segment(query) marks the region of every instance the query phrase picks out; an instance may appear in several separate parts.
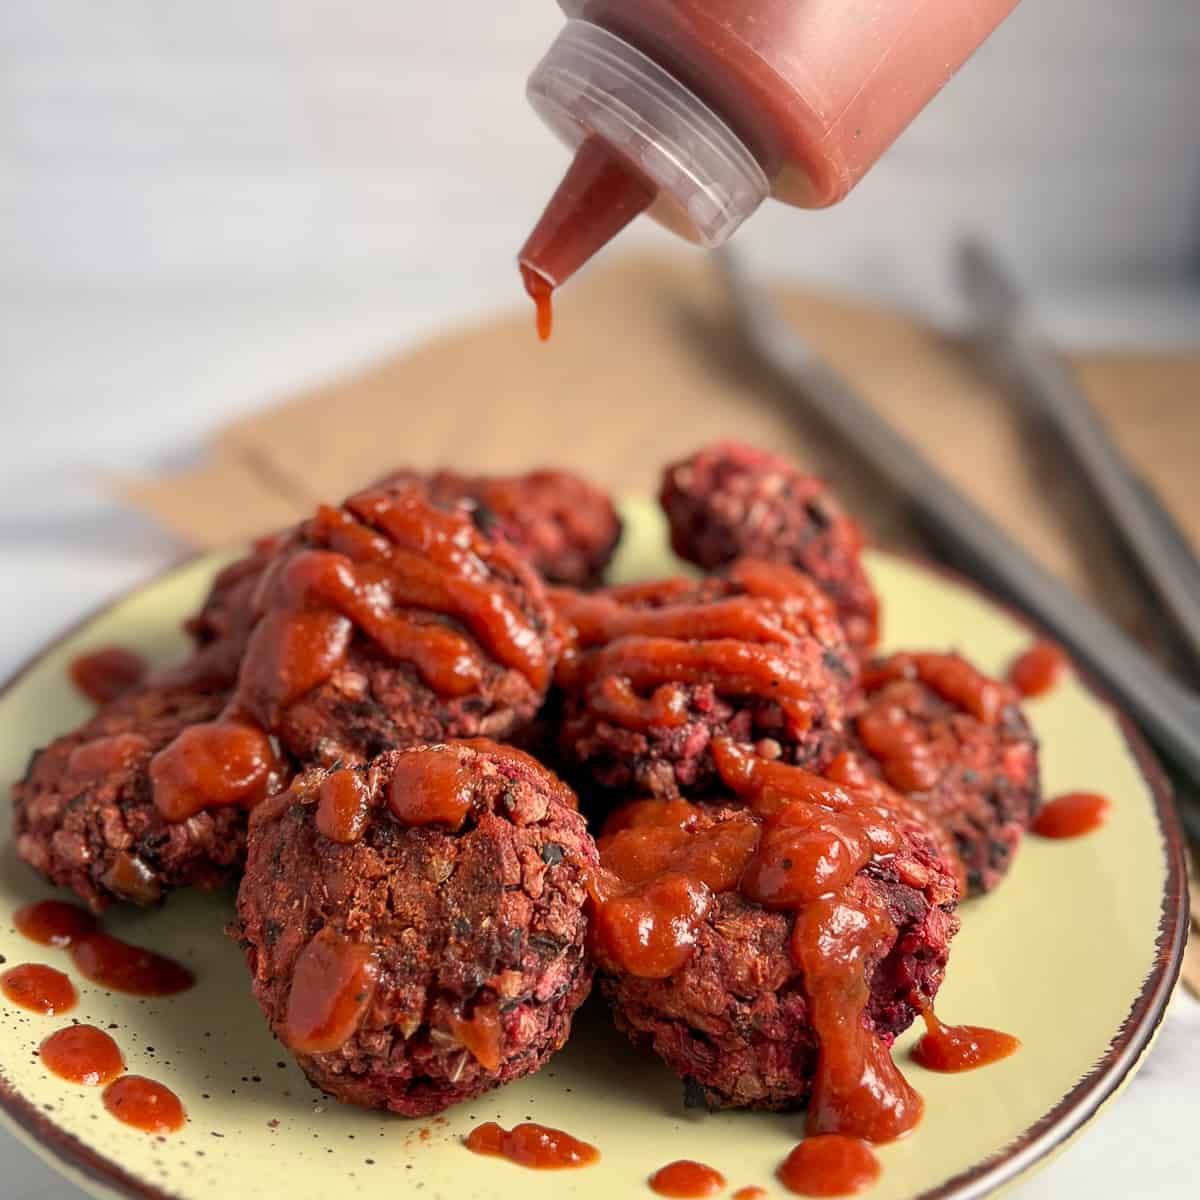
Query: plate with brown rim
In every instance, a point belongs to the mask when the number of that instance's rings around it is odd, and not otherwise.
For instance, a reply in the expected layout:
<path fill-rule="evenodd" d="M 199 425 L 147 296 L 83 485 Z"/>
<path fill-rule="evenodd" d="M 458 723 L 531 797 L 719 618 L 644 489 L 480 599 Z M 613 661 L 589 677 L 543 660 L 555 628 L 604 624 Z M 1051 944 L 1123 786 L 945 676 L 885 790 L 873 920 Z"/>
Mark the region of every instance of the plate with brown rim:
<path fill-rule="evenodd" d="M 232 910 L 232 895 L 176 895 L 158 912 L 114 912 L 104 923 L 116 935 L 174 956 L 195 971 L 197 986 L 175 998 L 141 999 L 103 990 L 78 977 L 64 953 L 26 941 L 11 926 L 16 909 L 53 891 L 17 860 L 7 831 L 0 842 L 0 953 L 8 963 L 44 962 L 69 972 L 81 996 L 72 1018 L 111 1029 L 131 1071 L 162 1080 L 180 1096 L 189 1117 L 181 1131 L 157 1138 L 120 1125 L 103 1109 L 95 1089 L 74 1087 L 46 1073 L 37 1056 L 39 1042 L 70 1018 L 40 1016 L 0 1001 L 0 1111 L 6 1124 L 55 1167 L 94 1195 L 213 1199 L 417 1196 L 483 1200 L 511 1196 L 601 1198 L 648 1195 L 647 1176 L 668 1161 L 692 1157 L 718 1168 L 732 1190 L 753 1184 L 782 1197 L 774 1170 L 802 1133 L 796 1114 L 705 1113 L 683 1108 L 678 1080 L 654 1060 L 640 1057 L 612 1027 L 598 995 L 587 1003 L 568 1046 L 541 1073 L 425 1122 L 343 1107 L 312 1089 L 260 1019 L 239 950 L 222 932 Z M 1112 800 L 1110 819 L 1098 832 L 1065 843 L 1028 838 L 1010 875 L 992 895 L 966 903 L 938 1007 L 945 1019 L 1001 1028 L 1021 1038 L 1020 1052 L 983 1070 L 960 1075 L 934 1075 L 910 1061 L 915 1029 L 896 1042 L 895 1057 L 927 1102 L 924 1119 L 912 1136 L 877 1151 L 884 1171 L 871 1197 L 976 1197 L 1010 1182 L 1062 1147 L 1132 1076 L 1154 1037 L 1179 970 L 1185 928 L 1186 890 L 1181 836 L 1161 772 L 1133 728 L 1073 674 L 1028 710 L 1041 744 L 1045 791 L 1100 790 Z M 225 556 L 212 555 L 184 565 L 123 598 L 44 650 L 0 694 L 0 795 L 22 773 L 32 750 L 87 717 L 88 707 L 67 682 L 67 665 L 82 650 L 115 642 L 164 663 L 184 651 L 180 621 L 196 607 Z M 970 586 L 910 560 L 872 550 L 867 566 L 883 600 L 885 648 L 961 648 L 985 670 L 998 672 L 1031 638 L 1020 619 Z M 571 1172 L 537 1172 L 468 1153 L 462 1139 L 482 1120 L 508 1125 L 528 1119 L 564 1129 L 600 1148 L 599 1163 Z M 677 571 L 653 506 L 633 502 L 615 575 L 627 580 Z"/>

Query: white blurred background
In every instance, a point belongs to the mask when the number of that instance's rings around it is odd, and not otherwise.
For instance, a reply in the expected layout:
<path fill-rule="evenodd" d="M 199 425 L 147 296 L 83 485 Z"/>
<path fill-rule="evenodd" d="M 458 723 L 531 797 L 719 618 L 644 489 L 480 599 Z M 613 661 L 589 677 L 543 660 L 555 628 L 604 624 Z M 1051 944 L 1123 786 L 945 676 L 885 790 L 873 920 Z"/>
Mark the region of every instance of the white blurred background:
<path fill-rule="evenodd" d="M 563 154 L 524 105 L 523 79 L 561 24 L 554 0 L 348 0 L 10 0 L 0 5 L 0 398 L 4 419 L 24 421 L 18 464 L 58 463 L 76 441 L 102 463 L 160 457 L 225 416 L 303 382 L 383 352 L 452 318 L 519 300 L 512 257 L 564 166 Z M 946 246 L 965 227 L 992 236 L 1038 288 L 1054 330 L 1070 342 L 1176 343 L 1200 337 L 1196 274 L 1200 251 L 1200 15 L 1195 0 L 1149 0 L 1117 5 L 1085 0 L 1027 0 L 841 208 L 813 215 L 768 205 L 739 238 L 771 270 L 879 294 L 953 319 Z M 667 242 L 667 236 L 642 221 L 624 243 Z"/>

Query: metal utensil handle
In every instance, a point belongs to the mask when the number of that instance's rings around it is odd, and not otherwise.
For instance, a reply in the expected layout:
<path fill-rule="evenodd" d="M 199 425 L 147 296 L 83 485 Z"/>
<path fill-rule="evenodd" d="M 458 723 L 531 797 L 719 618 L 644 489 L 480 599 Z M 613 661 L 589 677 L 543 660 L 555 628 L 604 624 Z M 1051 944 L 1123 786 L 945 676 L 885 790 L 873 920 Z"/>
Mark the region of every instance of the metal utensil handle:
<path fill-rule="evenodd" d="M 1119 629 L 1039 565 L 986 514 L 945 479 L 912 445 L 890 428 L 839 377 L 805 353 L 793 356 L 790 367 L 777 355 L 771 356 L 803 394 L 806 405 L 819 411 L 823 419 L 863 453 L 892 485 L 906 495 L 919 522 L 967 571 L 1020 606 L 1064 644 L 1092 675 L 1098 678 L 1191 777 L 1200 781 L 1200 699 L 1170 678 Z"/>
<path fill-rule="evenodd" d="M 1113 525 L 1175 625 L 1194 665 L 1200 666 L 1200 592 L 1195 590 L 1196 561 L 1183 535 L 1151 490 L 1137 479 L 1080 390 L 1069 369 L 1049 345 L 1034 337 L 1023 337 L 1019 334 L 992 345 L 1001 365 L 1021 389 L 1026 405 L 1054 429 L 1109 515 Z"/>

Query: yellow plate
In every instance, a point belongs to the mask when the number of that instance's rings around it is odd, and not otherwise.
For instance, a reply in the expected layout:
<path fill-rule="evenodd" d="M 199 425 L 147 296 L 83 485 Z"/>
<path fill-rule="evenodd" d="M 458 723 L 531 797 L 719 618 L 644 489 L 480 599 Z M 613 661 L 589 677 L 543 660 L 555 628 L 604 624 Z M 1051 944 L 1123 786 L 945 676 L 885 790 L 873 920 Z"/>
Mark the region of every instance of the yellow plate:
<path fill-rule="evenodd" d="M 772 1172 L 801 1133 L 798 1116 L 684 1111 L 679 1082 L 655 1061 L 640 1059 L 609 1026 L 598 997 L 589 1002 L 568 1047 L 540 1074 L 450 1112 L 445 1123 L 416 1122 L 343 1107 L 313 1091 L 261 1021 L 238 950 L 221 932 L 232 910 L 230 896 L 176 895 L 161 912 L 114 913 L 105 923 L 121 936 L 179 957 L 196 971 L 198 985 L 180 998 L 144 1001 L 103 992 L 74 976 L 64 953 L 30 944 L 10 928 L 13 909 L 52 892 L 14 857 L 10 839 L 0 852 L 0 950 L 9 964 L 41 960 L 71 972 L 82 997 L 73 1017 L 113 1029 L 132 1071 L 160 1079 L 178 1092 L 191 1118 L 181 1133 L 158 1139 L 122 1127 L 103 1110 L 97 1093 L 50 1078 L 35 1058 L 37 1043 L 65 1021 L 33 1015 L 0 1001 L 0 1101 L 9 1123 L 54 1165 L 95 1194 L 203 1198 L 447 1197 L 471 1199 L 650 1196 L 644 1180 L 657 1167 L 683 1156 L 712 1164 L 736 1187 L 755 1184 L 783 1196 Z M 974 1197 L 1009 1181 L 1062 1144 L 1128 1079 L 1152 1039 L 1180 965 L 1186 902 L 1180 833 L 1159 772 L 1140 740 L 1074 676 L 1028 709 L 1042 743 L 1045 790 L 1098 790 L 1113 798 L 1112 818 L 1100 832 L 1072 842 L 1026 841 L 1011 875 L 994 895 L 966 905 L 938 1010 L 947 1020 L 993 1026 L 1019 1035 L 1024 1048 L 1007 1061 L 964 1076 L 935 1076 L 906 1061 L 916 1031 L 899 1040 L 896 1053 L 927 1102 L 925 1121 L 910 1138 L 879 1151 L 884 1173 L 871 1197 Z M 159 662 L 179 655 L 186 646 L 178 625 L 198 604 L 219 561 L 212 556 L 179 569 L 123 599 L 47 650 L 0 695 L 0 795 L 23 770 L 31 750 L 88 716 L 64 674 L 71 658 L 87 647 L 113 642 L 138 648 Z M 985 669 L 998 672 L 1031 636 L 1019 620 L 969 587 L 910 561 L 874 552 L 868 566 L 884 602 L 887 647 L 962 648 Z M 460 1140 L 477 1122 L 529 1120 L 561 1127 L 601 1148 L 600 1164 L 573 1172 L 535 1172 L 467 1153 Z M 636 503 L 616 572 L 623 578 L 675 570 L 652 508 Z"/>

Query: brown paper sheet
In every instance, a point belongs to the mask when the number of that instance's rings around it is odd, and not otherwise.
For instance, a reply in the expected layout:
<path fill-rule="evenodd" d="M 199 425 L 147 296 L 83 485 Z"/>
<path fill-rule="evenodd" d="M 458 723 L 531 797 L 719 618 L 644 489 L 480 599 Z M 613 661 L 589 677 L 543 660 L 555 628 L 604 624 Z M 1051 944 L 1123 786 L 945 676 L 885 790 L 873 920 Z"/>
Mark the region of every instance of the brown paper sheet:
<path fill-rule="evenodd" d="M 577 469 L 616 492 L 653 491 L 661 464 L 715 438 L 735 436 L 788 454 L 828 479 L 881 545 L 915 548 L 900 505 L 843 448 L 767 389 L 737 352 L 715 280 L 701 261 L 639 258 L 594 271 L 562 294 L 554 338 L 544 347 L 534 338 L 532 314 L 523 307 L 478 326 L 453 330 L 407 353 L 249 415 L 221 431 L 204 466 L 169 478 L 120 482 L 123 495 L 199 547 L 237 542 L 300 518 L 319 500 L 332 500 L 400 465 L 501 472 L 551 464 Z M 779 297 L 816 348 L 967 493 L 983 504 L 1045 563 L 1153 647 L 1158 631 L 1153 613 L 1130 582 L 1125 565 L 1054 449 L 1024 423 L 1005 394 L 958 345 L 910 317 L 827 294 L 788 288 Z M 1200 352 L 1163 355 L 1088 353 L 1071 358 L 1085 389 L 1114 436 L 1167 502 L 1194 543 L 1200 545 L 1200 490 L 1195 487 L 1195 458 L 1200 446 Z M 1200 965 L 1189 959 L 1200 990 Z"/>

